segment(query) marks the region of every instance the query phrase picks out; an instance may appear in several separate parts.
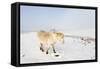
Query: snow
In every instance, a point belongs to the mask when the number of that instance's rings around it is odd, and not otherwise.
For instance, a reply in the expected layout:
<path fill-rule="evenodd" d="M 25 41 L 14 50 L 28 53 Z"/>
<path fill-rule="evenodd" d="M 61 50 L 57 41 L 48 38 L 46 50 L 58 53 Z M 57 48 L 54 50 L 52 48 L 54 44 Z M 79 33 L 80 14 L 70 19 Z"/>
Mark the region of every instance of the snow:
<path fill-rule="evenodd" d="M 41 51 L 40 48 L 37 37 L 36 32 L 31 32 L 27 33 L 21 33 L 21 43 L 20 48 L 21 46 L 20 51 L 20 62 L 21 64 L 26 63 L 35 63 L 50 62 L 64 61 L 68 61 L 83 60 L 91 60 L 95 59 L 95 41 L 88 38 L 85 39 L 87 40 L 81 40 L 81 38 L 77 37 L 79 38 L 75 37 L 77 38 L 72 37 L 72 35 L 69 37 L 64 37 L 65 42 L 64 44 L 58 43 L 55 45 L 55 50 L 56 48 L 57 53 L 55 54 L 51 51 L 53 50 L 50 50 L 48 55 Z M 59 57 L 55 57 L 54 55 L 56 55 L 56 54 L 60 55 Z M 91 38 L 93 39 L 92 36 Z M 84 36 L 83 38 L 85 38 Z"/>

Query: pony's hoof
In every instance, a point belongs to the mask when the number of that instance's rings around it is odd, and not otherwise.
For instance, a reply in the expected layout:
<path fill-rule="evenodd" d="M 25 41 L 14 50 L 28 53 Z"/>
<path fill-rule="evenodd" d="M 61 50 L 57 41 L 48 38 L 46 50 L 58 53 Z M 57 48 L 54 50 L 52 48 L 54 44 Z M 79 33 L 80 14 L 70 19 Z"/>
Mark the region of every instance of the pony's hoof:
<path fill-rule="evenodd" d="M 57 57 L 59 57 L 59 55 L 54 55 Z"/>
<path fill-rule="evenodd" d="M 61 54 L 59 53 L 52 53 L 51 55 L 57 58 L 61 58 Z"/>

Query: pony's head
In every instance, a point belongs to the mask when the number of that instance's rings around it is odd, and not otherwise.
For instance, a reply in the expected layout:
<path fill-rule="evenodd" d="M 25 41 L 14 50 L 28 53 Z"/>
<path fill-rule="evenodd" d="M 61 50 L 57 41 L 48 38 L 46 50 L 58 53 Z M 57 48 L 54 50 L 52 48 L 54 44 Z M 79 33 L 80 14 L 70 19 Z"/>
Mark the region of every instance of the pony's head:
<path fill-rule="evenodd" d="M 64 34 L 60 32 L 54 32 L 55 34 L 55 36 L 57 40 L 58 41 L 62 42 L 63 45 L 64 43 Z"/>

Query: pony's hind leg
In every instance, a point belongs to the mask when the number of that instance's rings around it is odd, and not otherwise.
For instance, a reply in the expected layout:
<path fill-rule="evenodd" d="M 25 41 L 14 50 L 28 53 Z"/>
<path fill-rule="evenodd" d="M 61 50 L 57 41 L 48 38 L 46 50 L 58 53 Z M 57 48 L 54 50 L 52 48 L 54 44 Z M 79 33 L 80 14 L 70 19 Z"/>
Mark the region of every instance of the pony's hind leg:
<path fill-rule="evenodd" d="M 46 52 L 47 55 L 49 52 L 50 47 L 49 47 Z"/>
<path fill-rule="evenodd" d="M 48 50 L 47 49 L 46 54 L 48 54 Z"/>
<path fill-rule="evenodd" d="M 40 49 L 43 53 L 44 52 L 43 45 L 44 44 L 40 43 Z"/>

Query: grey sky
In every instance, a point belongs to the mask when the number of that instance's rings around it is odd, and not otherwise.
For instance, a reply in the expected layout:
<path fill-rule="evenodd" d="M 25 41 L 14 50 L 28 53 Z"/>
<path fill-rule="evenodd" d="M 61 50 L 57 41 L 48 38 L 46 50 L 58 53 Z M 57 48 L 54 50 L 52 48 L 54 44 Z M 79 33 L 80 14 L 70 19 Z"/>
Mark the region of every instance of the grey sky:
<path fill-rule="evenodd" d="M 20 17 L 21 15 L 21 32 L 28 32 L 35 31 L 44 30 L 48 31 L 46 30 L 56 29 L 62 31 L 72 31 L 81 30 L 94 29 L 95 27 L 95 10 L 81 9 L 65 8 L 60 8 L 48 7 L 44 7 L 28 6 L 21 6 L 20 13 L 21 11 Z"/>

